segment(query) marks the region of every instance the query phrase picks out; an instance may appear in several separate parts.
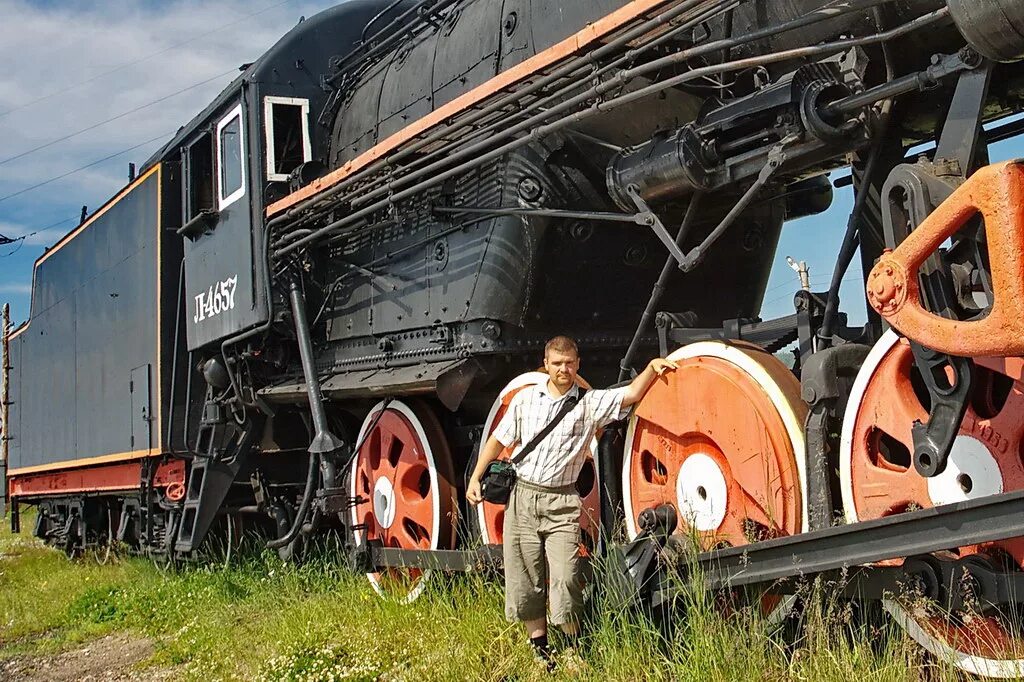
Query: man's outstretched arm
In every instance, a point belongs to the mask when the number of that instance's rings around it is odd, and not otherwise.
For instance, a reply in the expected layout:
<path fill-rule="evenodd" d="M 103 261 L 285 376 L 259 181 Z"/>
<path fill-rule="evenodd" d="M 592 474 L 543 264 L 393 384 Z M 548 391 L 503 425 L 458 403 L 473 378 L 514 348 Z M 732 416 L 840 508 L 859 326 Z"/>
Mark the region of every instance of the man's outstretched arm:
<path fill-rule="evenodd" d="M 647 366 L 628 386 L 624 392 L 621 404 L 623 408 L 629 407 L 637 403 L 644 396 L 656 377 L 663 375 L 667 371 L 677 369 L 676 362 L 661 358 L 654 358 Z"/>

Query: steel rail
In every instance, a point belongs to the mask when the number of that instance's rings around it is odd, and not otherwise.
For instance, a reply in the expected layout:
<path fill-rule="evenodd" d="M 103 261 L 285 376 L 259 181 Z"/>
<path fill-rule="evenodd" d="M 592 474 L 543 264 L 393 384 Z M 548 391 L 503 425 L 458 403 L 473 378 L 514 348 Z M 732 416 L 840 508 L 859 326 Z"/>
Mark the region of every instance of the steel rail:
<path fill-rule="evenodd" d="M 975 545 L 1024 535 L 1024 490 L 1021 490 L 812 532 L 779 538 L 749 545 L 702 553 L 692 560 L 684 559 L 687 553 L 684 541 L 674 537 L 669 539 L 667 550 L 673 552 L 680 561 L 681 571 L 699 576 L 709 589 L 736 587 L 774 581 L 799 575 L 809 575 L 896 558 L 920 555 L 967 545 Z"/>
<path fill-rule="evenodd" d="M 858 580 L 880 580 L 884 589 L 896 589 L 902 576 L 913 577 L 898 567 L 876 567 L 869 564 L 890 559 L 925 555 L 956 547 L 1000 540 L 1024 535 L 1024 490 L 1008 493 L 760 542 L 742 546 L 692 555 L 685 536 L 672 535 L 661 553 L 663 565 L 676 567 L 678 574 L 663 573 L 654 588 L 654 604 L 665 602 L 695 582 L 708 590 L 732 589 L 774 583 L 783 592 L 792 591 L 792 581 L 832 572 L 840 576 L 847 573 L 855 587 Z M 360 548 L 361 559 L 369 571 L 391 568 L 430 568 L 452 571 L 469 571 L 501 567 L 500 545 L 488 545 L 471 550 L 420 550 L 387 548 L 371 543 Z M 1015 584 L 1021 583 L 1021 576 L 1015 572 L 999 576 Z M 652 537 L 638 542 L 657 542 Z"/>

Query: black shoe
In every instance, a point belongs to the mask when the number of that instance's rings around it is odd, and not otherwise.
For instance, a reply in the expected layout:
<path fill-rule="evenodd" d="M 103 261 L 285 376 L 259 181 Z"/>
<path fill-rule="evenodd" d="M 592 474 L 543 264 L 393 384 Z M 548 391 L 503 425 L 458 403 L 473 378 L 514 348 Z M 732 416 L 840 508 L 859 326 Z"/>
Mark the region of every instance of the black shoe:
<path fill-rule="evenodd" d="M 542 636 L 530 639 L 534 659 L 539 665 L 543 665 L 548 673 L 554 672 L 555 666 L 555 662 L 552 651 L 548 643 L 547 636 L 542 634 Z"/>

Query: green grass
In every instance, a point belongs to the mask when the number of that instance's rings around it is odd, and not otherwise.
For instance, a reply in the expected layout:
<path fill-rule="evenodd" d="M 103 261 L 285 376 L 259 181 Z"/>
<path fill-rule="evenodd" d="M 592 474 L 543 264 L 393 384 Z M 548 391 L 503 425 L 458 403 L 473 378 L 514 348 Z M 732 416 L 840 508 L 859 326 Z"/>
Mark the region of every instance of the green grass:
<path fill-rule="evenodd" d="M 810 596 L 801 627 L 788 625 L 784 633 L 749 608 L 723 619 L 719 606 L 701 592 L 684 589 L 674 631 L 666 641 L 653 623 L 635 610 L 598 602 L 590 629 L 581 646 L 582 668 L 548 677 L 535 668 L 521 628 L 504 621 L 501 583 L 476 575 L 435 578 L 425 595 L 409 607 L 378 598 L 363 576 L 352 575 L 341 564 L 323 556 L 300 567 L 288 566 L 269 553 L 229 567 L 193 567 L 165 574 L 144 559 L 124 559 L 101 567 L 89 556 L 73 561 L 22 536 L 12 536 L 0 530 L 0 656 L 46 655 L 118 630 L 152 638 L 157 653 L 143 665 L 175 668 L 175 679 L 308 680 L 522 680 L 545 679 L 643 680 L 920 680 L 926 665 L 921 651 L 901 633 L 885 626 L 860 624 L 847 603 Z M 929 680 L 956 678 L 949 669 L 929 667 Z M 810 595 L 828 594 L 829 589 L 809 590 Z"/>

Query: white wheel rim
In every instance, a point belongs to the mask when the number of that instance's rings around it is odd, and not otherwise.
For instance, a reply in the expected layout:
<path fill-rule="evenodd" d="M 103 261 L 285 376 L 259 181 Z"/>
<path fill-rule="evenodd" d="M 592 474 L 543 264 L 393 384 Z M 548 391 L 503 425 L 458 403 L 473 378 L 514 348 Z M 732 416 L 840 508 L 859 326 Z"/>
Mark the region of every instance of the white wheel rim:
<path fill-rule="evenodd" d="M 840 483 L 844 513 L 847 523 L 855 523 L 859 521 L 853 496 L 852 483 L 852 441 L 856 418 L 870 380 L 882 360 L 889 351 L 899 340 L 899 336 L 889 329 L 870 350 L 854 381 L 843 418 L 840 443 Z"/>
<path fill-rule="evenodd" d="M 942 641 L 928 634 L 920 625 L 899 603 L 891 599 L 883 599 L 883 606 L 900 626 L 920 645 L 942 661 L 952 664 L 968 673 L 989 678 L 1024 678 L 1024 660 L 1014 659 L 993 659 L 965 654 L 954 649 Z"/>

